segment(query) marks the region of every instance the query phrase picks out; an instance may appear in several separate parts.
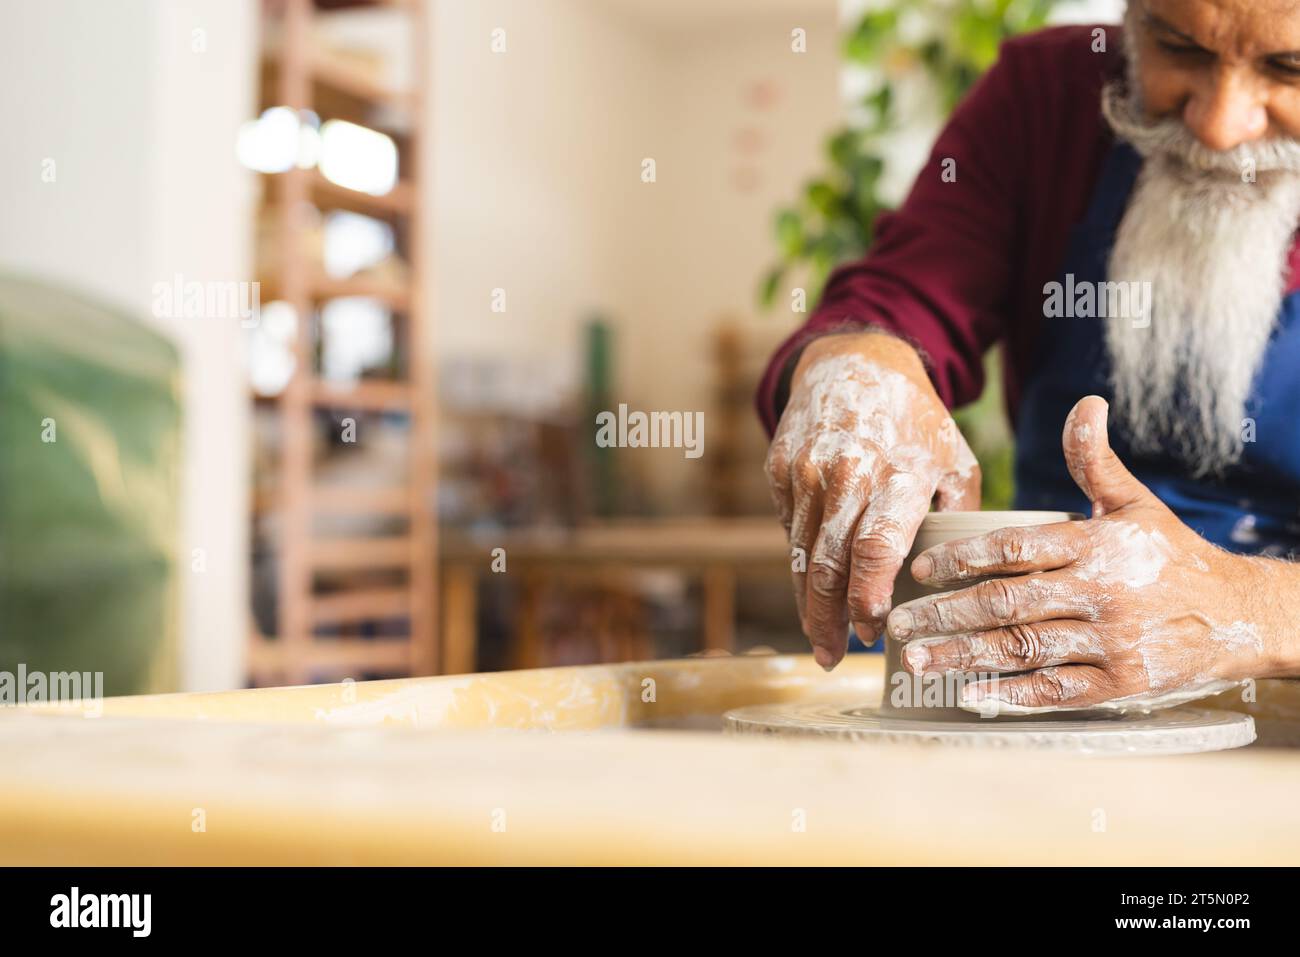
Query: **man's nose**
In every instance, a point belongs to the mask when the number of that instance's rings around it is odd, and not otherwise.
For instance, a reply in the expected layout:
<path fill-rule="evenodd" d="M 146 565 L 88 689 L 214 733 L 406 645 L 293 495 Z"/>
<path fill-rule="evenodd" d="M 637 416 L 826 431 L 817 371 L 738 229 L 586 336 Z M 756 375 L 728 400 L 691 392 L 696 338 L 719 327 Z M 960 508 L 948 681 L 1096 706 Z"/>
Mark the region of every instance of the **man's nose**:
<path fill-rule="evenodd" d="M 1257 86 L 1234 73 L 1221 72 L 1191 94 L 1184 107 L 1183 120 L 1191 132 L 1209 149 L 1220 151 L 1229 150 L 1241 144 L 1262 138 L 1268 130 L 1269 122 L 1266 103 Z"/>

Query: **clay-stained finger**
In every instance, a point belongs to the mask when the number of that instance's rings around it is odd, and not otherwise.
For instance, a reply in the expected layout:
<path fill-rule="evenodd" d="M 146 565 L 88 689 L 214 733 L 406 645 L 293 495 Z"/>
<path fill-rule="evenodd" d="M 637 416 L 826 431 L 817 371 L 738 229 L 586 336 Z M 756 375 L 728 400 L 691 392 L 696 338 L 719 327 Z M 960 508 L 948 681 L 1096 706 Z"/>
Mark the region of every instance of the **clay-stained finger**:
<path fill-rule="evenodd" d="M 955 421 L 949 418 L 943 428 L 952 434 L 952 442 L 955 449 L 955 465 L 940 478 L 936 489 L 935 506 L 937 511 L 964 511 L 979 510 L 982 498 L 982 471 L 974 455 L 958 430 Z"/>
<path fill-rule="evenodd" d="M 764 466 L 772 499 L 780 521 L 789 538 L 792 529 L 794 492 L 789 458 L 785 444 L 779 437 L 770 446 Z"/>
<path fill-rule="evenodd" d="M 1088 546 L 1082 522 L 1064 522 L 1042 526 L 1003 528 L 982 536 L 940 544 L 922 553 L 912 562 L 911 571 L 917 582 L 934 585 L 948 585 L 990 576 L 1049 571 L 1067 566 L 1080 558 Z"/>
<path fill-rule="evenodd" d="M 1089 623 L 1070 620 L 1054 620 L 1030 625 L 1017 625 L 991 631 L 909 641 L 905 644 L 902 655 L 904 666 L 915 675 L 951 672 L 1017 672 L 1069 663 L 1104 663 L 1105 652 L 1094 629 Z"/>
<path fill-rule="evenodd" d="M 811 516 L 809 512 L 819 508 L 820 498 L 804 502 L 799 532 L 804 544 L 796 543 L 794 535 L 795 491 L 790 463 L 785 444 L 779 438 L 771 444 L 765 463 L 765 469 L 773 502 L 790 545 L 790 565 L 797 610 L 802 624 L 807 556 L 811 541 L 815 536 L 815 526 L 810 527 Z M 820 486 L 814 485 L 811 491 L 815 494 L 820 492 Z"/>
<path fill-rule="evenodd" d="M 822 519 L 824 494 L 819 471 L 805 459 L 798 464 L 792 474 L 793 497 L 789 538 L 791 549 L 791 561 L 792 579 L 799 618 L 806 635 L 806 598 L 809 561 L 819 532 Z"/>
<path fill-rule="evenodd" d="M 1091 584 L 1054 572 L 1028 577 L 993 579 L 953 592 L 923 597 L 897 607 L 887 617 L 888 634 L 899 640 L 993 630 L 1019 624 L 1037 623 L 1057 618 L 1095 620 L 1105 597 Z"/>
<path fill-rule="evenodd" d="M 885 466 L 879 451 L 835 432 L 820 434 L 809 447 L 808 460 L 816 464 L 823 491 L 821 525 L 808 560 L 803 619 L 804 631 L 814 648 L 814 658 L 826 669 L 834 668 L 847 650 L 848 632 L 846 593 L 851 561 L 850 547 L 854 530 Z"/>
<path fill-rule="evenodd" d="M 849 617 L 860 640 L 869 645 L 874 643 L 883 629 L 884 619 L 891 607 L 894 582 L 911 547 L 919 527 L 928 512 L 933 490 L 931 483 L 915 472 L 894 472 L 887 478 L 879 492 L 871 497 L 855 531 L 851 548 L 851 569 L 847 592 Z"/>
<path fill-rule="evenodd" d="M 828 500 L 822 524 L 810 558 L 805 599 L 804 631 L 814 648 L 814 657 L 821 666 L 828 670 L 838 664 L 847 650 L 849 620 L 847 610 L 847 589 L 851 564 L 851 535 L 865 507 L 865 496 L 859 491 L 849 494 L 841 494 Z"/>
<path fill-rule="evenodd" d="M 1085 664 L 1074 664 L 1041 669 L 1020 675 L 969 682 L 962 690 L 959 702 L 961 708 L 985 715 L 1008 714 L 1026 714 L 1091 708 L 1115 696 L 1117 691 L 1113 678 L 1102 668 Z"/>
<path fill-rule="evenodd" d="M 1093 517 L 1098 518 L 1145 499 L 1155 499 L 1149 489 L 1138 480 L 1118 457 L 1109 443 L 1108 428 L 1108 404 L 1102 397 L 1091 395 L 1079 400 L 1068 415 L 1063 429 L 1062 444 L 1067 466 L 1073 479 L 1093 503 Z"/>

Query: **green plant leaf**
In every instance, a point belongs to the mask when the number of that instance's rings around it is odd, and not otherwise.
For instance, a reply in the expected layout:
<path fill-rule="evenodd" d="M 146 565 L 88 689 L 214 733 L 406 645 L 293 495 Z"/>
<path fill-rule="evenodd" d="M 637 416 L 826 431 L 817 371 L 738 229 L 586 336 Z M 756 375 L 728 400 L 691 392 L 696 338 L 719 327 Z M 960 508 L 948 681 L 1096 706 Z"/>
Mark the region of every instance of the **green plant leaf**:
<path fill-rule="evenodd" d="M 897 11 L 893 9 L 866 12 L 845 39 L 844 52 L 848 60 L 864 65 L 873 65 L 881 56 L 885 48 L 893 39 L 897 23 Z"/>
<path fill-rule="evenodd" d="M 879 134 L 895 128 L 896 84 L 890 78 L 861 101 L 871 116 L 865 129 L 844 126 L 828 136 L 825 145 L 828 169 L 806 182 L 798 201 L 777 211 L 774 233 L 781 260 L 762 280 L 762 302 L 770 304 L 789 267 L 808 266 L 810 298 L 815 299 L 828 273 L 843 261 L 861 256 L 871 243 L 877 217 L 889 207 L 879 195 L 879 185 L 888 168 L 889 155 L 880 151 Z M 888 56 L 892 63 L 911 63 L 924 74 L 945 110 L 950 112 L 997 56 L 1001 42 L 1008 37 L 1042 25 L 1059 0 L 894 0 L 887 8 L 865 11 L 843 38 L 844 55 L 849 61 L 876 68 Z M 901 13 L 911 11 L 938 30 L 916 41 L 900 34 Z"/>
<path fill-rule="evenodd" d="M 770 268 L 760 284 L 758 295 L 760 304 L 766 308 L 771 308 L 784 280 L 785 272 L 785 266 L 775 266 Z"/>
<path fill-rule="evenodd" d="M 786 209 L 779 212 L 776 221 L 776 228 L 777 238 L 783 255 L 789 259 L 798 256 L 804 245 L 804 228 L 803 221 L 795 210 Z"/>
<path fill-rule="evenodd" d="M 808 205 L 821 216 L 828 219 L 842 213 L 842 195 L 828 182 L 824 179 L 818 179 L 810 182 L 807 186 L 805 192 L 805 198 Z"/>
<path fill-rule="evenodd" d="M 852 129 L 844 129 L 831 137 L 827 145 L 828 154 L 832 162 L 838 169 L 846 171 L 850 169 L 854 158 L 859 153 L 859 131 Z"/>
<path fill-rule="evenodd" d="M 892 83 L 887 82 L 866 98 L 866 104 L 876 112 L 878 123 L 882 125 L 888 123 L 893 102 L 894 89 Z"/>

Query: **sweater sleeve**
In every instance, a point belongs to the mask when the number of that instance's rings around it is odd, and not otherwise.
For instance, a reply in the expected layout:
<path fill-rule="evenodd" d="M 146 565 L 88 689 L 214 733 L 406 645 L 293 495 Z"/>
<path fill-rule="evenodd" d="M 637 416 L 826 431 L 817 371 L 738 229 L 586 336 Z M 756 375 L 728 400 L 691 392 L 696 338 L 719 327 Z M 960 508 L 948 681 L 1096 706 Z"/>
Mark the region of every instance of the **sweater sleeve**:
<path fill-rule="evenodd" d="M 905 339 L 918 348 L 941 399 L 951 408 L 973 401 L 983 388 L 983 354 L 1004 334 L 1013 293 L 1013 270 L 1022 249 L 1027 146 L 1021 120 L 1035 84 L 1023 82 L 1019 47 L 1012 43 L 1003 46 L 999 60 L 968 94 L 945 126 L 902 207 L 877 219 L 873 244 L 865 258 L 834 271 L 813 314 L 775 352 L 759 385 L 755 403 L 769 435 L 775 430 L 791 361 L 814 338 L 839 329 L 874 326 Z"/>

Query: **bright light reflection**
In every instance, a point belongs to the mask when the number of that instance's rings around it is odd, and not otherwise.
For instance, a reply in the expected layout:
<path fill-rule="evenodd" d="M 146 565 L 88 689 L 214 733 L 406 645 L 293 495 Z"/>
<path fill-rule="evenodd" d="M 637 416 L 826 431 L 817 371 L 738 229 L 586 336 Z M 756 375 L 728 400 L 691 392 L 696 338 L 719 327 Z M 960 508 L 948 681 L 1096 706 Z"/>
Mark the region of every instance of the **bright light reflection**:
<path fill-rule="evenodd" d="M 397 181 L 397 148 L 391 137 L 377 131 L 342 120 L 328 120 L 321 126 L 319 168 L 324 177 L 340 186 L 376 195 L 383 195 L 392 190 Z"/>

